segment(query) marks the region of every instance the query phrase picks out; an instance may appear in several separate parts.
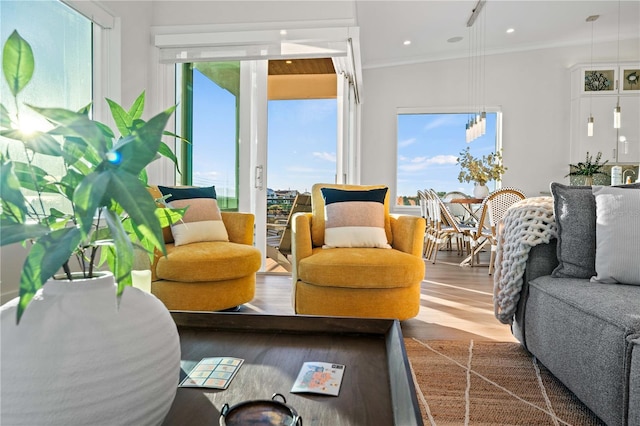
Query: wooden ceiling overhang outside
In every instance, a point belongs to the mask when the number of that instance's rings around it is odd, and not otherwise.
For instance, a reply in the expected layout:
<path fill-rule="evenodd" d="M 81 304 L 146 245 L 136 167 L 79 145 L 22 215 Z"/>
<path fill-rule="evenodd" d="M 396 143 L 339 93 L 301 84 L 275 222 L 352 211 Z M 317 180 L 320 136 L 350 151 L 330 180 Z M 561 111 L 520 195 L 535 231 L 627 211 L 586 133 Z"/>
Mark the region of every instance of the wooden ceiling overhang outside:
<path fill-rule="evenodd" d="M 337 75 L 331 58 L 316 59 L 270 60 L 268 67 L 268 79 L 267 96 L 269 100 L 327 99 L 337 98 Z M 201 72 L 218 85 L 236 96 L 239 92 L 239 79 L 240 69 L 239 62 L 233 61 L 229 62 L 196 62 L 195 67 Z"/>
<path fill-rule="evenodd" d="M 268 67 L 268 84 L 267 95 L 269 100 L 321 99 L 337 98 L 337 75 L 331 58 L 313 59 L 270 60 Z"/>

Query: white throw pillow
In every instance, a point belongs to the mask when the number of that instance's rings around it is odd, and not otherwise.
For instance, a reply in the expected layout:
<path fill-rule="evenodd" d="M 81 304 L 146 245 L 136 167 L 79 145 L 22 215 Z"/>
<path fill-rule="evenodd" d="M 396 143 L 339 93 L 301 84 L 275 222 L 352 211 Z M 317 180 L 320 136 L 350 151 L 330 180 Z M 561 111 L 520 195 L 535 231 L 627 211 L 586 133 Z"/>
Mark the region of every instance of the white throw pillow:
<path fill-rule="evenodd" d="M 173 208 L 187 208 L 186 212 L 180 221 L 171 226 L 175 247 L 196 242 L 229 241 L 228 233 L 224 224 L 219 207 L 217 203 L 215 187 L 186 187 L 182 188 L 157 186 L 163 195 L 170 195 L 165 201 Z"/>
<path fill-rule="evenodd" d="M 619 283 L 640 285 L 640 190 L 634 189 L 603 186 L 594 186 L 592 190 L 596 204 L 596 255 L 595 262 L 596 276 L 590 280 L 605 283 Z"/>
<path fill-rule="evenodd" d="M 385 228 L 385 199 L 388 187 L 366 190 L 345 190 L 333 188 L 320 188 L 325 202 L 325 223 L 324 248 L 350 247 L 391 248 L 388 243 Z"/>

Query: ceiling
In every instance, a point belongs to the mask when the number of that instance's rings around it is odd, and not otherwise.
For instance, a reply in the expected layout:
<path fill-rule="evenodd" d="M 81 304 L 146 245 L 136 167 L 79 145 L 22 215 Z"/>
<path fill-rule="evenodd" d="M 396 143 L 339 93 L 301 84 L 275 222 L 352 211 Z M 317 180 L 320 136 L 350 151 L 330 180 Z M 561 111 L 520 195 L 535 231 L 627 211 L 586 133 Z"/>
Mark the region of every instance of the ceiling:
<path fill-rule="evenodd" d="M 286 75 L 309 74 L 335 74 L 335 69 L 332 60 L 329 58 L 320 58 L 316 59 L 306 59 L 284 60 L 269 60 L 268 71 L 268 75 Z"/>
<path fill-rule="evenodd" d="M 589 15 L 601 15 L 593 24 L 594 41 L 616 41 L 620 30 L 620 39 L 640 38 L 640 0 L 601 0 L 597 1 L 571 0 L 546 1 L 542 0 L 487 0 L 471 30 L 476 32 L 474 40 L 484 39 L 483 49 L 485 54 L 527 50 L 557 46 L 585 45 L 591 42 L 592 24 L 585 21 Z M 467 23 L 478 1 L 452 0 L 446 1 L 430 0 L 396 1 L 356 0 L 354 4 L 357 23 L 360 29 L 360 44 L 362 67 L 366 68 L 468 57 L 470 47 L 469 40 L 473 34 L 467 27 Z M 455 37 L 463 37 L 460 41 L 453 43 L 446 41 Z M 508 28 L 514 28 L 514 32 L 510 34 L 505 33 Z M 411 45 L 403 45 L 404 40 L 411 40 Z M 620 8 L 620 24 L 618 27 L 618 8 Z"/>

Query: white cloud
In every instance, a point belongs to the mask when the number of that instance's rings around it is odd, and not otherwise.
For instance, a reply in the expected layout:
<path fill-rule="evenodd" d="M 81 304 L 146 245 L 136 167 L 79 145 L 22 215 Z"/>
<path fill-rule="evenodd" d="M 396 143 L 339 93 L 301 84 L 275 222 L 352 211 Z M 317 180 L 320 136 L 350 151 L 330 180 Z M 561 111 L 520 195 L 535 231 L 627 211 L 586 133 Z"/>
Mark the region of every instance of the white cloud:
<path fill-rule="evenodd" d="M 446 165 L 456 165 L 458 156 L 454 155 L 438 155 L 434 157 L 433 157 L 429 160 L 431 164 Z"/>
<path fill-rule="evenodd" d="M 321 152 L 313 152 L 312 154 L 315 158 L 319 158 L 319 159 L 335 163 L 336 161 L 336 155 L 335 153 Z"/>
<path fill-rule="evenodd" d="M 401 148 L 409 146 L 415 143 L 418 140 L 415 138 L 410 138 L 399 142 L 398 145 Z"/>
<path fill-rule="evenodd" d="M 398 166 L 401 171 L 406 172 L 414 172 L 418 171 L 423 170 L 433 165 L 455 165 L 457 162 L 457 156 L 451 155 L 438 155 L 434 157 L 426 157 L 422 156 L 413 158 L 408 160 L 406 164 L 402 164 Z"/>
<path fill-rule="evenodd" d="M 445 115 L 441 115 L 436 119 L 430 122 L 425 125 L 424 130 L 427 131 L 441 127 L 449 125 L 456 122 L 455 120 L 455 116 L 450 114 Z"/>
<path fill-rule="evenodd" d="M 194 177 L 211 178 L 215 178 L 220 174 L 216 171 L 208 171 L 204 172 L 194 171 L 193 174 Z"/>

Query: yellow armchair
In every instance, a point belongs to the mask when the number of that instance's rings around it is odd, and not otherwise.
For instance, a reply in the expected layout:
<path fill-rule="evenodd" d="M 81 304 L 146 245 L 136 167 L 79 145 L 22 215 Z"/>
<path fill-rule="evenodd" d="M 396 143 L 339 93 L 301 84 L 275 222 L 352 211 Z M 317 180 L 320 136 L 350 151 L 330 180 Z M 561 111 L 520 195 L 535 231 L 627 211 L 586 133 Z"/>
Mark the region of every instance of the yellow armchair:
<path fill-rule="evenodd" d="M 292 231 L 292 282 L 293 304 L 296 313 L 314 315 L 391 318 L 403 320 L 416 316 L 420 306 L 420 286 L 423 279 L 425 266 L 422 256 L 425 225 L 424 217 L 389 214 L 389 193 L 385 199 L 385 230 L 392 249 L 351 247 L 345 248 L 324 248 L 324 217 L 325 205 L 320 188 L 332 188 L 350 190 L 364 190 L 385 188 L 379 185 L 374 186 L 318 184 L 312 188 L 312 213 L 299 213 L 293 218 Z"/>
<path fill-rule="evenodd" d="M 230 241 L 198 242 L 175 246 L 169 227 L 165 230 L 164 234 L 167 251 L 167 257 L 157 252 L 151 266 L 152 276 L 151 292 L 157 297 L 171 310 L 216 311 L 232 308 L 252 300 L 255 294 L 256 273 L 259 269 L 262 261 L 260 251 L 253 246 L 254 214 L 234 212 L 221 212 L 222 218 Z M 161 194 L 156 187 L 151 187 L 153 197 L 159 198 Z"/>

